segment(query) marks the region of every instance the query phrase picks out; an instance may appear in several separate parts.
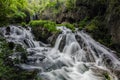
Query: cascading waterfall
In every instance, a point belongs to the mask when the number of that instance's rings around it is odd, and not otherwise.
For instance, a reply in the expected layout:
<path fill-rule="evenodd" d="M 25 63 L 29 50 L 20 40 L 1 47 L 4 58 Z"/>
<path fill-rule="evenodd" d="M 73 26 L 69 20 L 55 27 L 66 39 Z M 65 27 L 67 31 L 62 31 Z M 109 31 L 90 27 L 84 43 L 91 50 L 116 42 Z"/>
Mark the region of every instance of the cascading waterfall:
<path fill-rule="evenodd" d="M 72 33 L 72 31 L 63 26 L 59 27 L 56 28 L 59 29 L 63 32 L 58 36 L 54 47 L 47 47 L 47 45 L 39 41 L 35 41 L 34 38 L 34 37 L 31 32 L 31 28 L 28 27 L 27 29 L 19 26 L 10 26 L 8 32 L 6 27 L 4 27 L 0 29 L 7 40 L 7 41 L 12 42 L 23 45 L 27 50 L 29 55 L 27 56 L 28 62 L 23 64 L 19 64 L 19 67 L 29 70 L 33 69 L 37 69 L 39 72 L 38 76 L 39 76 L 44 80 L 109 80 L 105 78 L 106 73 L 110 79 L 111 80 L 119 80 L 112 71 L 113 70 L 120 70 L 120 62 L 118 58 L 113 54 L 115 52 L 111 50 L 92 39 L 90 36 L 83 31 L 77 31 L 74 33 Z M 29 54 L 32 52 L 34 54 Z M 61 44 L 65 43 L 64 44 L 64 45 Z"/>

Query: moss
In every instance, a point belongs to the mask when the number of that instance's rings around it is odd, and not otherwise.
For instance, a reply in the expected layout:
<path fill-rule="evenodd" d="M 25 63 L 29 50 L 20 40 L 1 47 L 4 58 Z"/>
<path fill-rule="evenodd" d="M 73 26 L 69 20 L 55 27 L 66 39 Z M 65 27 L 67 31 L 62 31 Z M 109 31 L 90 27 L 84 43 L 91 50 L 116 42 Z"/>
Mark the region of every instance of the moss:
<path fill-rule="evenodd" d="M 103 74 L 106 79 L 107 80 L 111 80 L 111 79 L 108 73 L 105 73 Z"/>
<path fill-rule="evenodd" d="M 39 76 L 38 76 L 34 79 L 37 80 L 44 80 Z"/>
<path fill-rule="evenodd" d="M 109 29 L 108 31 L 108 28 L 106 28 L 106 23 L 104 22 L 104 18 L 99 16 L 96 17 L 90 21 L 88 25 L 85 26 L 86 30 L 90 33 L 91 33 L 91 34 L 95 40 L 96 40 L 105 45 L 109 47 L 112 43 L 111 39 L 111 35 L 109 34 L 108 33 Z"/>
<path fill-rule="evenodd" d="M 45 20 L 34 20 L 32 21 L 28 24 L 32 27 L 38 27 L 45 28 L 52 32 L 57 31 L 56 27 L 56 23 L 51 21 Z"/>
<path fill-rule="evenodd" d="M 103 24 L 104 23 L 100 21 L 103 19 L 99 16 L 95 17 L 89 21 L 89 23 L 84 27 L 90 31 L 94 31 L 100 29 L 98 28 L 102 28 Z"/>
<path fill-rule="evenodd" d="M 0 80 L 32 80 L 36 77 L 37 73 L 36 71 L 26 71 L 14 66 L 14 60 L 11 60 L 9 57 L 11 54 L 12 56 L 13 50 L 10 49 L 8 44 L 4 38 L 2 37 L 0 37 Z"/>
<path fill-rule="evenodd" d="M 25 21 L 26 14 L 23 12 L 16 12 L 18 13 L 14 13 L 11 18 L 11 20 L 14 22 L 12 23 L 16 22 L 14 23 L 19 23 Z"/>
<path fill-rule="evenodd" d="M 93 31 L 98 28 L 98 26 L 99 22 L 95 19 L 93 19 L 85 28 L 89 31 Z"/>
<path fill-rule="evenodd" d="M 78 26 L 81 31 L 84 27 L 85 29 L 85 26 L 88 24 L 89 18 L 87 17 L 85 18 L 81 21 L 78 23 Z"/>
<path fill-rule="evenodd" d="M 40 40 L 45 43 L 49 43 L 49 40 L 47 40 L 48 38 L 56 34 L 59 34 L 60 31 L 56 29 L 57 24 L 55 22 L 46 20 L 36 20 L 32 21 L 28 24 L 32 27 L 32 31 L 35 36 L 37 40 Z M 53 40 L 53 42 L 54 42 L 54 41 Z"/>
<path fill-rule="evenodd" d="M 28 25 L 24 22 L 22 22 L 21 25 L 22 27 L 26 27 Z"/>
<path fill-rule="evenodd" d="M 73 31 L 75 31 L 75 27 L 74 24 L 71 24 L 67 22 L 65 22 L 61 24 L 57 24 L 57 26 L 65 26 Z"/>

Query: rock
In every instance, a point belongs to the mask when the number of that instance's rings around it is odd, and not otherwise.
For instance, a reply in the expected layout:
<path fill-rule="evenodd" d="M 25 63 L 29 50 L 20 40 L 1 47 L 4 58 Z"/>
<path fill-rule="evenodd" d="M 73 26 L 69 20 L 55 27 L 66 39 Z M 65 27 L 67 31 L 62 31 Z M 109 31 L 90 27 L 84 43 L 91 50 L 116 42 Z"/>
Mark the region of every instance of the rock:
<path fill-rule="evenodd" d="M 113 72 L 118 78 L 118 80 L 120 80 L 120 70 L 113 70 Z"/>
<path fill-rule="evenodd" d="M 12 42 L 8 42 L 9 47 L 12 51 L 15 47 L 15 44 Z"/>
<path fill-rule="evenodd" d="M 10 27 L 8 27 L 10 26 L 6 27 L 6 35 L 10 35 Z"/>
<path fill-rule="evenodd" d="M 66 36 L 63 36 L 62 40 L 61 41 L 59 46 L 59 50 L 62 52 L 66 44 Z"/>

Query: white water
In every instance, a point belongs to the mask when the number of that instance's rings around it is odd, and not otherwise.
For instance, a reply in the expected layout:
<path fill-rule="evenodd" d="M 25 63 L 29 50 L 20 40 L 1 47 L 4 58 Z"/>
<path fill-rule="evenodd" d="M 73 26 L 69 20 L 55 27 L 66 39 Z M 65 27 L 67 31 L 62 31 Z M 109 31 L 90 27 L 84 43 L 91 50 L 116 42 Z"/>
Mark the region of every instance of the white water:
<path fill-rule="evenodd" d="M 70 30 L 65 27 L 62 26 L 57 28 L 63 31 L 62 32 L 58 37 L 56 40 L 55 46 L 53 48 L 51 47 L 46 47 L 47 45 L 39 41 L 35 41 L 34 38 L 35 37 L 31 34 L 31 30 L 30 28 L 26 29 L 19 26 L 10 26 L 10 33 L 8 34 L 6 34 L 6 28 L 2 28 L 1 31 L 3 32 L 4 38 L 5 36 L 7 40 L 11 42 L 11 41 L 17 44 L 22 44 L 27 50 L 29 55 L 27 56 L 28 60 L 26 64 L 23 63 L 18 65 L 21 67 L 21 68 L 29 70 L 33 69 L 37 69 L 39 72 L 38 76 L 39 75 L 44 80 L 108 80 L 105 78 L 105 74 L 109 74 L 108 75 L 111 79 L 112 80 L 120 80 L 110 71 L 113 70 L 120 70 L 120 62 L 117 57 L 113 54 L 114 52 L 106 47 L 95 41 L 87 34 L 83 31 L 77 31 L 74 33 Z M 60 47 L 62 42 L 64 42 L 64 46 Z M 61 47 L 61 51 L 60 49 Z"/>

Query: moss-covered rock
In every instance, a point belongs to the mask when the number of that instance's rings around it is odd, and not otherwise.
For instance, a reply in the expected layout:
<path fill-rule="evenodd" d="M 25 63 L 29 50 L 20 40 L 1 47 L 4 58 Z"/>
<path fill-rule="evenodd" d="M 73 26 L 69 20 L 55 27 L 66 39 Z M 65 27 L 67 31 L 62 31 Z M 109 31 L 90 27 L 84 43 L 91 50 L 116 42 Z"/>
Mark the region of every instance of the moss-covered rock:
<path fill-rule="evenodd" d="M 71 24 L 67 22 L 63 22 L 62 24 L 57 24 L 57 26 L 64 26 L 72 30 L 73 31 L 75 31 L 75 25 L 73 24 Z"/>
<path fill-rule="evenodd" d="M 111 80 L 111 79 L 108 73 L 105 73 L 103 74 L 104 76 L 107 80 Z"/>
<path fill-rule="evenodd" d="M 56 23 L 52 21 L 44 20 L 34 20 L 36 21 L 32 21 L 29 23 L 32 29 L 33 34 L 35 35 L 36 39 L 41 41 L 45 43 L 49 43 L 53 45 L 55 41 L 56 37 L 59 33 L 60 31 L 56 29 Z M 49 37 L 53 36 L 52 37 L 52 38 Z M 51 41 L 51 39 L 52 39 L 52 40 Z"/>
<path fill-rule="evenodd" d="M 40 27 L 46 29 L 47 29 L 47 30 L 52 32 L 53 30 L 53 32 L 56 31 L 56 23 L 52 21 L 44 20 L 34 20 L 29 23 L 31 27 L 35 28 L 33 27 L 37 28 L 35 27 Z"/>

